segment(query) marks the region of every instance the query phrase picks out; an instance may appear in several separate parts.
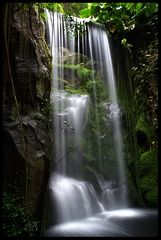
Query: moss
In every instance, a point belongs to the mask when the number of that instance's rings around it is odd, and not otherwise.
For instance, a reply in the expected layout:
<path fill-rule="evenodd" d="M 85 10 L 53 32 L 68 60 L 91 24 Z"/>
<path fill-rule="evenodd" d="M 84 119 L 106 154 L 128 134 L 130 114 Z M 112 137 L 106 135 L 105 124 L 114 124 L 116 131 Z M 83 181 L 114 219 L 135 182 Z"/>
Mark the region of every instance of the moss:
<path fill-rule="evenodd" d="M 84 66 L 82 65 L 84 64 L 75 64 L 77 65 L 71 64 L 67 64 L 61 65 L 63 64 L 59 64 L 56 66 L 61 68 L 63 67 L 64 69 L 71 70 L 75 71 L 80 80 L 82 80 L 82 81 L 90 79 L 92 75 L 92 71 L 90 70 Z"/>
<path fill-rule="evenodd" d="M 65 89 L 69 94 L 87 94 L 87 92 L 85 88 L 77 88 L 77 89 L 71 86 L 66 86 Z"/>
<path fill-rule="evenodd" d="M 154 148 L 153 150 L 143 153 L 140 157 L 140 166 L 139 170 L 140 180 L 140 185 L 141 189 L 145 202 L 148 206 L 156 206 L 157 204 L 157 188 L 158 186 L 157 181 L 158 183 L 157 174 L 157 152 Z"/>
<path fill-rule="evenodd" d="M 105 87 L 103 82 L 101 78 L 101 74 L 99 71 L 91 69 L 91 64 L 94 65 L 94 63 L 89 64 L 89 60 L 87 65 L 86 61 L 86 57 L 85 55 L 81 55 L 83 61 L 80 63 L 75 62 L 75 64 L 72 64 L 72 62 L 68 62 L 65 60 L 68 56 L 69 57 L 73 59 L 75 53 L 71 54 L 68 50 L 64 48 L 63 50 L 65 55 L 63 64 L 58 64 L 54 66 L 57 67 L 61 69 L 63 69 L 64 73 L 63 79 L 58 80 L 64 82 L 64 87 L 66 91 L 72 94 L 89 94 L 91 98 L 92 101 L 95 101 L 95 97 L 97 100 L 97 102 L 105 101 L 108 99 L 108 95 Z M 72 79 L 74 78 L 75 79 L 75 83 L 74 85 Z M 76 59 L 78 60 L 78 55 Z"/>
<path fill-rule="evenodd" d="M 65 80 L 63 79 L 59 79 L 59 81 L 63 81 L 64 83 L 64 87 L 67 92 L 71 94 L 88 94 L 92 96 L 93 98 L 94 88 L 97 87 L 97 94 L 100 99 L 104 93 L 104 99 L 105 97 L 105 92 L 101 82 L 99 78 L 93 80 L 93 75 L 92 70 L 90 70 L 83 65 L 83 63 L 81 64 L 58 64 L 57 67 L 59 68 L 63 68 L 64 70 L 64 76 Z M 73 81 L 72 83 L 70 78 L 72 74 L 75 78 L 76 82 L 77 83 L 73 85 Z"/>
<path fill-rule="evenodd" d="M 156 178 L 152 175 L 146 175 L 148 176 L 144 176 L 141 180 L 141 185 L 140 183 L 142 193 L 145 201 L 146 205 L 150 207 L 155 207 L 157 206 L 158 196 L 157 183 L 156 179 L 153 178 Z"/>
<path fill-rule="evenodd" d="M 68 69 L 77 70 L 77 65 L 71 64 L 57 64 L 56 67 L 61 68 Z"/>
<path fill-rule="evenodd" d="M 148 151 L 143 153 L 140 157 L 140 170 L 141 174 L 150 173 L 158 174 L 157 173 L 157 152 L 154 148 L 154 150 Z"/>
<path fill-rule="evenodd" d="M 157 207 L 158 201 L 158 188 L 155 186 L 154 188 L 148 191 L 145 195 L 145 196 L 149 203 L 148 205 L 152 207 Z"/>
<path fill-rule="evenodd" d="M 136 131 L 141 131 L 148 137 L 149 141 L 152 136 L 153 132 L 153 131 L 150 125 L 149 125 L 147 120 L 145 116 L 145 113 L 141 113 L 138 119 L 136 126 Z"/>
<path fill-rule="evenodd" d="M 91 70 L 90 70 L 85 67 L 81 65 L 80 64 L 77 68 L 77 74 L 79 78 L 83 81 L 85 80 L 89 80 L 91 78 L 92 74 L 91 75 Z"/>

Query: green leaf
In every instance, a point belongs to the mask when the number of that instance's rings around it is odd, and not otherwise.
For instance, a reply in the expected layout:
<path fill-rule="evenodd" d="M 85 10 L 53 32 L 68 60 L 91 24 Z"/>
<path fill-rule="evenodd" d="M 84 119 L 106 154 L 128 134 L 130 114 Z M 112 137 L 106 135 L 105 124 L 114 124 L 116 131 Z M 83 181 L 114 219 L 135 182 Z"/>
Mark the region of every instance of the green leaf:
<path fill-rule="evenodd" d="M 125 3 L 125 7 L 128 11 L 129 10 L 132 8 L 133 4 L 134 3 Z"/>
<path fill-rule="evenodd" d="M 136 6 L 136 10 L 139 11 L 140 11 L 141 7 L 142 9 L 143 3 L 137 3 Z"/>
<path fill-rule="evenodd" d="M 85 18 L 86 18 L 90 17 L 91 11 L 90 9 L 83 9 L 79 11 L 80 15 L 80 17 Z"/>

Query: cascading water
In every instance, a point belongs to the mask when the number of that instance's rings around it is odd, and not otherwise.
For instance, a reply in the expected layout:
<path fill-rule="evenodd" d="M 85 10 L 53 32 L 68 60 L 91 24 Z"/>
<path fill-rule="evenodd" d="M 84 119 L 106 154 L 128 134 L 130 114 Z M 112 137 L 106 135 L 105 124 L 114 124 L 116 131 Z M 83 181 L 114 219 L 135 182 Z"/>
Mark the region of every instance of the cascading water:
<path fill-rule="evenodd" d="M 83 20 L 74 18 L 77 23 L 84 25 L 87 34 L 80 34 L 80 29 L 77 30 L 77 36 L 70 34 L 69 24 L 60 13 L 52 13 L 46 10 L 49 40 L 53 58 L 53 78 L 51 96 L 51 102 L 53 106 L 54 139 L 53 156 L 53 164 L 51 167 L 51 172 L 49 182 L 49 191 L 50 203 L 49 208 L 50 219 L 45 230 L 44 235 L 49 237 L 56 236 L 134 236 L 130 232 L 123 227 L 117 226 L 117 217 L 113 219 L 106 210 L 127 207 L 126 181 L 125 170 L 123 155 L 123 148 L 120 124 L 120 116 L 121 112 L 118 103 L 116 91 L 115 80 L 107 34 L 104 28 L 93 24 L 84 24 Z M 107 181 L 102 181 L 96 173 L 96 177 L 100 185 L 102 192 L 101 196 L 98 196 L 92 184 L 84 180 L 84 169 L 86 161 L 82 147 L 82 143 L 85 139 L 88 128 L 89 110 L 90 99 L 88 95 L 70 94 L 65 91 L 65 84 L 67 79 L 73 87 L 77 88 L 77 82 L 73 68 L 80 66 L 85 59 L 86 54 L 91 59 L 92 71 L 92 76 L 94 80 L 94 70 L 93 66 L 95 61 L 100 62 L 100 73 L 107 86 L 109 97 L 108 101 L 103 106 L 106 112 L 107 120 L 112 130 L 109 137 L 113 143 L 114 155 L 113 160 L 113 164 L 116 169 L 114 179 Z M 96 122 L 99 130 L 100 124 L 98 114 L 97 88 L 94 83 L 93 90 Z M 101 140 L 98 140 L 98 158 L 100 169 L 103 168 L 102 157 L 103 158 Z M 132 217 L 144 216 L 146 213 L 138 213 L 137 210 L 131 210 Z M 65 71 L 65 64 L 70 56 L 70 71 Z M 120 212 L 116 212 L 115 216 L 120 217 Z M 74 29 L 78 26 L 74 24 Z"/>
<path fill-rule="evenodd" d="M 69 39 L 65 37 L 68 31 L 67 24 L 63 23 L 63 18 L 59 13 L 52 14 L 47 11 L 50 43 L 53 57 L 53 90 L 51 94 L 51 101 L 54 107 L 54 136 L 55 140 L 54 149 L 54 161 L 56 166 L 53 166 L 53 174 L 51 174 L 49 187 L 53 192 L 56 204 L 57 214 L 57 222 L 62 222 L 85 217 L 91 216 L 103 209 L 103 207 L 98 200 L 93 186 L 89 183 L 70 178 L 68 176 L 82 179 L 83 172 L 82 174 L 84 158 L 83 153 L 81 150 L 81 142 L 87 126 L 89 109 L 89 96 L 85 95 L 71 94 L 69 95 L 64 89 L 63 81 L 65 77 L 63 68 L 64 58 L 63 50 L 67 48 L 70 52 L 74 52 L 75 46 L 75 37 L 71 35 Z M 73 85 L 73 70 L 69 75 L 71 78 Z M 71 58 L 72 60 L 72 65 L 74 62 L 74 54 Z M 79 63 L 79 59 L 75 60 Z"/>
<path fill-rule="evenodd" d="M 113 203 L 112 204 L 114 208 L 119 207 L 126 206 L 128 205 L 127 198 L 127 193 L 126 189 L 127 184 L 126 179 L 124 162 L 123 153 L 123 144 L 120 123 L 120 110 L 117 97 L 116 90 L 116 86 L 114 73 L 111 55 L 110 50 L 109 42 L 107 34 L 103 26 L 99 27 L 93 24 L 88 26 L 89 45 L 90 49 L 90 56 L 95 58 L 100 63 L 101 70 L 101 74 L 107 86 L 109 94 L 109 103 L 104 104 L 112 127 L 112 131 L 110 137 L 114 144 L 113 144 L 115 155 L 113 161 L 115 161 L 115 165 L 117 168 L 117 176 L 115 179 L 118 188 L 122 189 L 119 194 L 119 201 L 115 199 L 113 192 L 113 187 L 108 187 L 104 195 L 111 198 Z"/>

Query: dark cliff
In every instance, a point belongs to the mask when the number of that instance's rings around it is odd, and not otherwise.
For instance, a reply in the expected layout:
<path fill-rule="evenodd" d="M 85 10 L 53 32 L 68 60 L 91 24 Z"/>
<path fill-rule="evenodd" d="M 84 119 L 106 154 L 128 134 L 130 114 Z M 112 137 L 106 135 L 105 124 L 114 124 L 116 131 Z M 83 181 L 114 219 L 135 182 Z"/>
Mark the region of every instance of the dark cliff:
<path fill-rule="evenodd" d="M 17 190 L 23 194 L 29 212 L 36 216 L 40 215 L 42 209 L 44 192 L 48 179 L 51 146 L 50 142 L 48 118 L 48 113 L 44 111 L 49 103 L 51 80 L 51 57 L 49 49 L 45 39 L 45 25 L 40 16 L 39 11 L 32 7 L 32 4 L 13 4 L 4 4 L 3 49 L 3 136 L 3 185 L 4 191 L 10 191 L 9 185 L 15 186 Z"/>

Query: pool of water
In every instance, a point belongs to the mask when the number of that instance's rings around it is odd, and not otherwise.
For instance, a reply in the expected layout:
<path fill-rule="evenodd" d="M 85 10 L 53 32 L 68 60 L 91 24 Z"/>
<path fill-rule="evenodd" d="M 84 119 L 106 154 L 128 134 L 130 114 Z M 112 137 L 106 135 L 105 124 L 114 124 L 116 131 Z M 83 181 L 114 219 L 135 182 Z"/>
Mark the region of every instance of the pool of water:
<path fill-rule="evenodd" d="M 158 237 L 158 213 L 156 209 L 144 209 L 124 208 L 126 209 L 121 209 L 110 211 L 103 212 L 99 213 L 92 217 L 87 218 L 77 221 L 73 221 L 64 223 L 57 225 L 51 227 L 46 231 L 45 236 L 50 237 L 111 237 L 124 237 L 122 236 L 129 237 Z"/>

